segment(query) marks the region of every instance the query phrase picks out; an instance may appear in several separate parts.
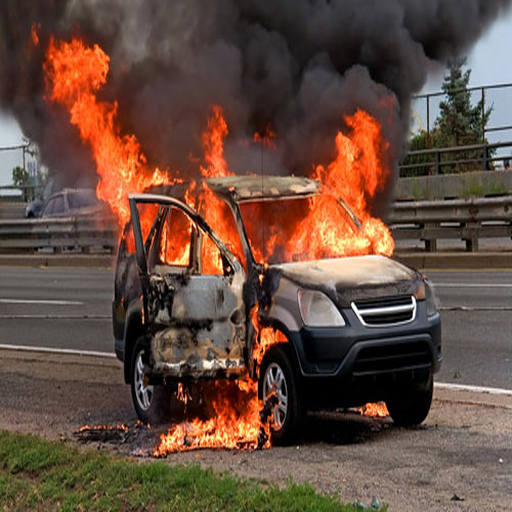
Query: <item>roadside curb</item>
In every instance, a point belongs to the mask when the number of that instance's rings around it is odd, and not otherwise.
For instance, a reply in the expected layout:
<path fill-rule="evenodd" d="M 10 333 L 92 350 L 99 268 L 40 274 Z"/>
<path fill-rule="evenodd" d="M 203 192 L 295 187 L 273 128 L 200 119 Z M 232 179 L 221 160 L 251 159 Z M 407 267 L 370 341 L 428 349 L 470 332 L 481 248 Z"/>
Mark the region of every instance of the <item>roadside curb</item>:
<path fill-rule="evenodd" d="M 448 404 L 453 403 L 484 407 L 512 409 L 512 390 L 482 387 L 480 386 L 472 386 L 456 385 L 436 382 L 434 385 L 434 400 L 441 403 L 443 402 Z"/>
<path fill-rule="evenodd" d="M 36 347 L 21 347 L 2 345 L 0 348 L 0 353 L 5 360 L 14 360 L 35 362 L 43 364 L 71 364 L 87 366 L 98 366 L 116 368 L 122 367 L 122 363 L 116 358 L 115 354 L 104 353 L 104 354 L 85 351 L 79 351 L 52 349 L 48 349 Z"/>

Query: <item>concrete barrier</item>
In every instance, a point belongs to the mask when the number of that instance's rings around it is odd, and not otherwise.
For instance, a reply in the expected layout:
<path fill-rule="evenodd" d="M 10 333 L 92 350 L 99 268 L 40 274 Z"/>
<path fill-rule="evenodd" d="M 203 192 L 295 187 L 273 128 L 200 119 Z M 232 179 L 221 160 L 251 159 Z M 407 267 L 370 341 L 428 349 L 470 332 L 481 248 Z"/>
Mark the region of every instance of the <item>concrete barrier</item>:
<path fill-rule="evenodd" d="M 4 202 L 0 201 L 0 220 L 10 220 L 23 219 L 25 215 L 25 210 L 28 204 L 24 203 L 12 203 Z"/>
<path fill-rule="evenodd" d="M 395 188 L 395 197 L 397 201 L 412 200 L 416 201 L 461 198 L 468 198 L 472 196 L 481 197 L 512 194 L 512 170 L 507 171 L 490 171 L 472 172 L 448 175 L 440 175 L 405 178 L 398 178 Z"/>

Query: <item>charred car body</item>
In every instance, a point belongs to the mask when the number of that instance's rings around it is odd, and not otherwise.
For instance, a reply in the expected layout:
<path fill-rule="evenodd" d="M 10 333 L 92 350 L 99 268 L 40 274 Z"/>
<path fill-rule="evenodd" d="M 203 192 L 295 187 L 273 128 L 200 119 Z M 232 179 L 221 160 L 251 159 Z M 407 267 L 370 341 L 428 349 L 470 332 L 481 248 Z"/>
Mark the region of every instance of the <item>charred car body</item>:
<path fill-rule="evenodd" d="M 120 244 L 116 273 L 113 315 L 116 354 L 124 363 L 126 382 L 131 384 L 134 406 L 140 419 L 150 421 L 168 408 L 172 385 L 179 382 L 248 376 L 257 380 L 260 399 L 275 395 L 272 430 L 274 442 L 286 443 L 296 437 L 307 409 L 357 406 L 372 401 L 384 400 L 395 423 L 409 425 L 421 423 L 429 412 L 433 390 L 433 375 L 441 366 L 441 324 L 431 284 L 416 271 L 384 256 L 364 256 L 306 261 L 300 251 L 288 257 L 278 250 L 265 256 L 266 241 L 276 233 L 272 224 L 286 218 L 288 210 L 296 216 L 311 198 L 321 194 L 317 181 L 301 178 L 228 177 L 206 180 L 211 199 L 225 205 L 220 226 L 231 223 L 237 240 L 221 240 L 202 216 L 185 204 L 173 190 L 163 189 L 159 193 L 130 195 L 131 221 Z M 278 341 L 257 357 L 261 328 L 276 330 Z M 338 201 L 340 219 L 355 233 L 360 227 L 355 216 L 342 201 Z M 208 262 L 214 250 L 218 261 L 215 271 Z M 129 230 L 133 228 L 134 247 L 129 245 Z"/>

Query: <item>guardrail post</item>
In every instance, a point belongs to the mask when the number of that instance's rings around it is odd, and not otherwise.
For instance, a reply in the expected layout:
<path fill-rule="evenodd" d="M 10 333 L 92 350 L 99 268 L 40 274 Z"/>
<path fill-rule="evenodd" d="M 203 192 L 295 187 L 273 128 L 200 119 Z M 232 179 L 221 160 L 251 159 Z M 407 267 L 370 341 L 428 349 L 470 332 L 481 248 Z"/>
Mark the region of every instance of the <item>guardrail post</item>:
<path fill-rule="evenodd" d="M 435 174 L 438 175 L 441 173 L 441 154 L 439 150 L 437 150 L 435 154 Z"/>
<path fill-rule="evenodd" d="M 432 228 L 438 227 L 438 223 L 426 223 L 420 225 L 420 229 L 423 233 L 422 239 L 425 245 L 425 252 L 437 252 L 437 239 L 432 237 L 429 233 L 429 231 L 433 232 Z"/>
<path fill-rule="evenodd" d="M 427 112 L 427 135 L 430 136 L 430 97 L 428 94 L 426 98 Z"/>
<path fill-rule="evenodd" d="M 479 248 L 478 234 L 477 232 L 479 227 L 479 223 L 469 222 L 465 224 L 464 228 L 466 247 L 466 252 L 478 252 Z"/>
<path fill-rule="evenodd" d="M 481 94 L 482 94 L 481 103 L 481 110 L 482 130 L 482 143 L 486 144 L 485 143 L 486 127 L 485 96 L 485 87 L 482 87 Z M 484 170 L 486 170 L 486 167 L 484 167 Z"/>
<path fill-rule="evenodd" d="M 489 150 L 487 143 L 483 148 L 483 156 L 482 165 L 483 170 L 488 170 Z"/>

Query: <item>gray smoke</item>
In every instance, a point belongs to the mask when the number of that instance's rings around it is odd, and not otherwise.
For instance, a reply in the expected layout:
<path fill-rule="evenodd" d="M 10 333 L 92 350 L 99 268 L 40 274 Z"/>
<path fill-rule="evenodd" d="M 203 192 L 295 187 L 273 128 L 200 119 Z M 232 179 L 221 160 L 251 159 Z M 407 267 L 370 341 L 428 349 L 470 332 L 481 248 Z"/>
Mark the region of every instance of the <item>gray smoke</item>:
<path fill-rule="evenodd" d="M 379 120 L 390 143 L 387 163 L 395 168 L 402 153 L 409 122 L 411 96 L 422 88 L 429 70 L 467 51 L 480 35 L 511 4 L 510 0 L 181 0 L 168 2 L 157 0 L 4 0 L 0 7 L 0 107 L 14 114 L 26 136 L 38 143 L 46 164 L 71 178 L 95 173 L 89 150 L 82 145 L 62 109 L 45 101 L 42 62 L 50 34 L 67 39 L 78 33 L 89 43 L 98 43 L 111 57 L 111 71 L 102 98 L 119 101 L 119 119 L 123 132 L 136 134 L 150 163 L 188 173 L 198 172 L 193 158 L 202 156 L 201 137 L 213 104 L 223 106 L 229 127 L 226 154 L 230 166 L 239 172 L 260 171 L 261 152 L 239 140 L 252 139 L 253 133 L 271 127 L 277 134 L 278 151 L 265 153 L 265 172 L 309 173 L 314 164 L 328 162 L 334 155 L 333 139 L 337 130 L 344 127 L 342 118 L 362 107 Z M 40 45 L 33 49 L 30 33 L 34 22 L 40 23 Z"/>

